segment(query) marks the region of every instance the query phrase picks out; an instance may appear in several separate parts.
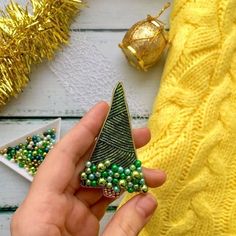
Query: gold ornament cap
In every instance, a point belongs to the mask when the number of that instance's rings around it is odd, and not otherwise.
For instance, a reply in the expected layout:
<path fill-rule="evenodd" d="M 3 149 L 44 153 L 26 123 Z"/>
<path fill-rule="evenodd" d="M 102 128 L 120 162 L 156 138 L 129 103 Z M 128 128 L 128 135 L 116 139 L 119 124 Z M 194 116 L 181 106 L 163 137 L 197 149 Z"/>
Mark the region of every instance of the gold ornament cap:
<path fill-rule="evenodd" d="M 167 38 L 167 33 L 164 26 L 164 23 L 159 20 L 158 19 L 161 14 L 170 6 L 170 3 L 167 3 L 158 15 L 158 16 L 154 17 L 148 15 L 146 19 L 140 21 L 135 24 L 128 30 L 119 46 L 121 48 L 130 64 L 140 70 L 147 71 L 151 67 L 157 63 L 159 59 L 166 47 L 168 43 Z"/>

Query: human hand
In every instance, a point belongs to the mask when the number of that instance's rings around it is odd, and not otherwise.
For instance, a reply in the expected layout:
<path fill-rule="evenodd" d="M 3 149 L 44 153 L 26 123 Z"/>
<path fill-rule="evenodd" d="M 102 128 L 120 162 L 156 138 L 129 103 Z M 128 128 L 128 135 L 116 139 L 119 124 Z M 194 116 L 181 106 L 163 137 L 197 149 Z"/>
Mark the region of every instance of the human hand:
<path fill-rule="evenodd" d="M 40 167 L 36 175 L 26 198 L 22 204 L 17 210 L 13 217 L 11 227 L 12 236 L 89 236 L 98 235 L 99 229 L 99 222 L 105 213 L 107 206 L 114 200 L 104 197 L 101 189 L 81 188 L 79 174 L 84 168 L 84 163 L 88 160 L 96 138 L 108 113 L 109 107 L 105 102 L 101 102 L 89 111 L 85 116 L 50 152 L 45 160 Z M 155 210 L 157 206 L 156 200 L 149 194 L 139 194 L 133 198 L 117 211 L 107 226 L 103 234 L 104 236 L 109 235 L 117 236 L 128 235 L 137 235 L 148 221 Z M 157 187 L 164 183 L 165 179 L 165 174 L 160 171 L 143 168 L 146 183 L 151 187 Z M 135 144 L 137 148 L 141 147 L 149 141 L 150 135 L 148 129 L 136 129 L 134 133 Z"/>

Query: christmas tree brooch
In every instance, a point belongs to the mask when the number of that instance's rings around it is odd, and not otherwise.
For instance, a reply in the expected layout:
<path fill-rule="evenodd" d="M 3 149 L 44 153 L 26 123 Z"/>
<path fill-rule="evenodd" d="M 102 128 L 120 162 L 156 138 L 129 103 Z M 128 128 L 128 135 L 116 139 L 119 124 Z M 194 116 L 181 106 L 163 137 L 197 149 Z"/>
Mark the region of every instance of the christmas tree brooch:
<path fill-rule="evenodd" d="M 104 196 L 112 198 L 118 197 L 123 191 L 128 191 L 129 193 L 138 192 L 146 193 L 148 189 L 142 172 L 141 161 L 137 159 L 136 151 L 133 139 L 128 108 L 125 97 L 123 85 L 119 82 L 114 90 L 111 108 L 98 137 L 92 154 L 90 160 L 86 162 L 84 171 L 80 174 L 81 184 L 83 187 L 94 188 L 102 188 Z"/>

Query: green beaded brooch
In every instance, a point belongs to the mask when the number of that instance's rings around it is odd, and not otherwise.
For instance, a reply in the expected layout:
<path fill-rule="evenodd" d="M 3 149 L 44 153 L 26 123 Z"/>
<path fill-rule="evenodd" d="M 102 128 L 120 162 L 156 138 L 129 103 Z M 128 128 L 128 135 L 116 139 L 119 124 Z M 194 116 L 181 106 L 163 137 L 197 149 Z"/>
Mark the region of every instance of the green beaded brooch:
<path fill-rule="evenodd" d="M 90 160 L 86 162 L 84 171 L 80 174 L 81 186 L 91 188 L 103 188 L 103 195 L 110 198 L 118 197 L 123 191 L 128 191 L 129 193 L 140 192 L 146 193 L 148 190 L 142 171 L 142 165 L 141 161 L 137 159 L 136 151 L 133 139 L 128 108 L 125 97 L 123 85 L 119 82 L 114 90 L 111 108 L 105 121 L 98 137 L 92 154 Z"/>
<path fill-rule="evenodd" d="M 6 145 L 0 149 L 0 161 L 26 178 L 32 182 L 33 177 L 37 172 L 38 168 L 44 160 L 50 150 L 51 150 L 58 139 L 59 132 L 57 130 L 60 124 L 60 119 L 58 119 L 49 125 L 34 132 L 30 135 L 28 134 L 13 142 Z"/>

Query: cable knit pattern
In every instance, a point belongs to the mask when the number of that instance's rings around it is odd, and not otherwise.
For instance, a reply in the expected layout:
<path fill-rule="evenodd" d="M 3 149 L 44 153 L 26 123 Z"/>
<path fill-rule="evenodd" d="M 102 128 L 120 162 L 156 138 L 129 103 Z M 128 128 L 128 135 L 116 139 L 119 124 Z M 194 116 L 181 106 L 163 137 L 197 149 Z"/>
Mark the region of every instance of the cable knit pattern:
<path fill-rule="evenodd" d="M 163 235 L 174 236 L 181 235 L 208 236 L 223 236 L 236 235 L 236 0 L 176 0 L 171 18 L 170 40 L 171 44 L 162 80 L 160 92 L 154 106 L 153 113 L 148 123 L 152 133 L 152 141 L 138 153 L 145 166 L 166 170 L 169 179 L 163 187 L 151 191 L 157 198 L 159 202 L 159 208 L 151 221 L 142 232 L 143 236 L 156 236 Z"/>

